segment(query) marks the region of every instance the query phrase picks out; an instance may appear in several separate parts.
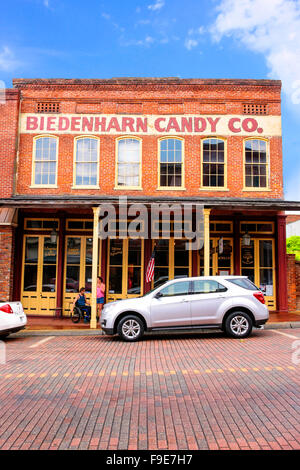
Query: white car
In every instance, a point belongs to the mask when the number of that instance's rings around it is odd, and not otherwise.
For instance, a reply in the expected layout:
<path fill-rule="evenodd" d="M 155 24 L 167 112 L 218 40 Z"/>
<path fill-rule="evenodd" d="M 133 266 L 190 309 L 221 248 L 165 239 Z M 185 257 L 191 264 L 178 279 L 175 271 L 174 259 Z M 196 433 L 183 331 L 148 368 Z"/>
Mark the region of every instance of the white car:
<path fill-rule="evenodd" d="M 261 328 L 268 320 L 269 314 L 263 294 L 246 276 L 211 276 L 207 277 L 180 278 L 169 281 L 149 292 L 142 297 L 116 301 L 105 305 L 101 314 L 101 327 L 107 335 L 118 334 L 124 341 L 136 341 L 142 337 L 145 331 L 168 330 L 183 330 L 195 328 L 216 328 L 221 329 L 229 335 L 235 338 L 246 338 L 251 332 L 253 327 Z"/>
<path fill-rule="evenodd" d="M 24 329 L 27 323 L 27 318 L 24 312 L 23 308 L 22 303 L 18 301 L 14 302 L 8 302 L 0 301 L 0 340 L 7 336 L 11 333 L 16 332 L 22 329 Z"/>

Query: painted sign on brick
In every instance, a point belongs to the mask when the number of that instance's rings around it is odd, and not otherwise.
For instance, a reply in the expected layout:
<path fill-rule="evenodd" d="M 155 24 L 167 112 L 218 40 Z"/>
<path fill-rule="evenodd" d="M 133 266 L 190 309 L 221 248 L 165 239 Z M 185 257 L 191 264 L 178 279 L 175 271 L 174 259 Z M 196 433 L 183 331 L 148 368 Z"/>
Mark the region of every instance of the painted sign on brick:
<path fill-rule="evenodd" d="M 278 136 L 281 135 L 281 120 L 280 116 L 259 116 L 251 117 L 243 115 L 175 115 L 171 116 L 167 115 L 148 115 L 144 116 L 132 115 L 64 114 L 21 114 L 21 133 L 28 133 L 37 134 L 41 133 L 72 134 L 120 134 L 124 133 L 129 134 L 155 134 L 184 135 L 188 134 L 197 135 L 256 135 Z"/>

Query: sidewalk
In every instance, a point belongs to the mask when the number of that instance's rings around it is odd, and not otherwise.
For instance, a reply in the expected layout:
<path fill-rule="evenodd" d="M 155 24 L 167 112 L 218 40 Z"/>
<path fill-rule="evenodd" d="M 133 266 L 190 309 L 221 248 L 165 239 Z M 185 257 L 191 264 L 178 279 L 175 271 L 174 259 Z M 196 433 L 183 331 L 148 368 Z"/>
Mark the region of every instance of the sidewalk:
<path fill-rule="evenodd" d="M 102 334 L 102 331 L 98 324 L 98 329 L 90 329 L 89 324 L 85 324 L 81 322 L 77 324 L 72 323 L 71 318 L 43 317 L 27 316 L 28 322 L 25 330 L 23 330 L 16 334 L 37 334 L 41 333 L 48 334 L 51 330 L 51 334 L 71 335 L 94 334 Z M 300 328 L 300 311 L 295 312 L 285 313 L 270 313 L 270 318 L 268 322 L 264 327 L 266 329 L 277 329 Z"/>

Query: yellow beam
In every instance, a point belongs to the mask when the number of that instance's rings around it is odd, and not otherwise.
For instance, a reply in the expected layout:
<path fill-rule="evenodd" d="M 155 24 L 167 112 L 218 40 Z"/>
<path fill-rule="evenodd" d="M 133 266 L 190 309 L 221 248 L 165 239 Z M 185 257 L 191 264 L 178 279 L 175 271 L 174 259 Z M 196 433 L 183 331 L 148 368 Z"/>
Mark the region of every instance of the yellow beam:
<path fill-rule="evenodd" d="M 97 279 L 98 257 L 98 248 L 99 242 L 98 244 L 99 226 L 99 220 L 100 206 L 96 207 L 93 207 L 93 212 L 94 216 L 93 223 L 93 246 L 92 269 L 92 285 L 91 308 L 91 316 L 90 329 L 97 329 Z"/>
<path fill-rule="evenodd" d="M 210 272 L 210 225 L 210 219 L 209 221 L 211 209 L 204 209 L 204 274 L 205 276 L 209 276 Z"/>

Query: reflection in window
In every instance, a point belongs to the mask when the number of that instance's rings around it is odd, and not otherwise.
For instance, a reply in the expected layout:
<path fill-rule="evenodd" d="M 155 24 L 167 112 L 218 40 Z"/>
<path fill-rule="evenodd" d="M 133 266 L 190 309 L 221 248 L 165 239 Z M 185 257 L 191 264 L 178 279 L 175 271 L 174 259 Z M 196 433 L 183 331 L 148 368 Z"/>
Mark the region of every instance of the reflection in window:
<path fill-rule="evenodd" d="M 202 185 L 208 187 L 224 187 L 225 158 L 224 141 L 219 139 L 207 139 L 202 142 L 203 148 L 202 181 Z"/>
<path fill-rule="evenodd" d="M 267 145 L 266 141 L 254 139 L 250 139 L 245 141 L 245 186 L 253 188 L 263 188 L 267 187 Z"/>
<path fill-rule="evenodd" d="M 49 136 L 50 137 L 39 137 L 35 139 L 34 169 L 34 185 L 56 185 L 57 159 L 57 138 Z"/>
<path fill-rule="evenodd" d="M 75 169 L 75 182 L 76 186 L 96 186 L 98 183 L 98 149 L 99 143 L 98 139 L 94 138 L 85 138 L 76 138 L 76 146 Z"/>
<path fill-rule="evenodd" d="M 121 186 L 140 187 L 141 183 L 140 178 L 140 164 L 141 166 L 140 157 L 141 154 L 140 149 L 141 144 L 139 140 L 126 138 L 124 139 L 118 140 L 117 171 L 117 186 Z"/>
<path fill-rule="evenodd" d="M 181 140 L 175 139 L 164 139 L 160 141 L 160 187 L 182 187 L 183 169 L 183 145 Z"/>

